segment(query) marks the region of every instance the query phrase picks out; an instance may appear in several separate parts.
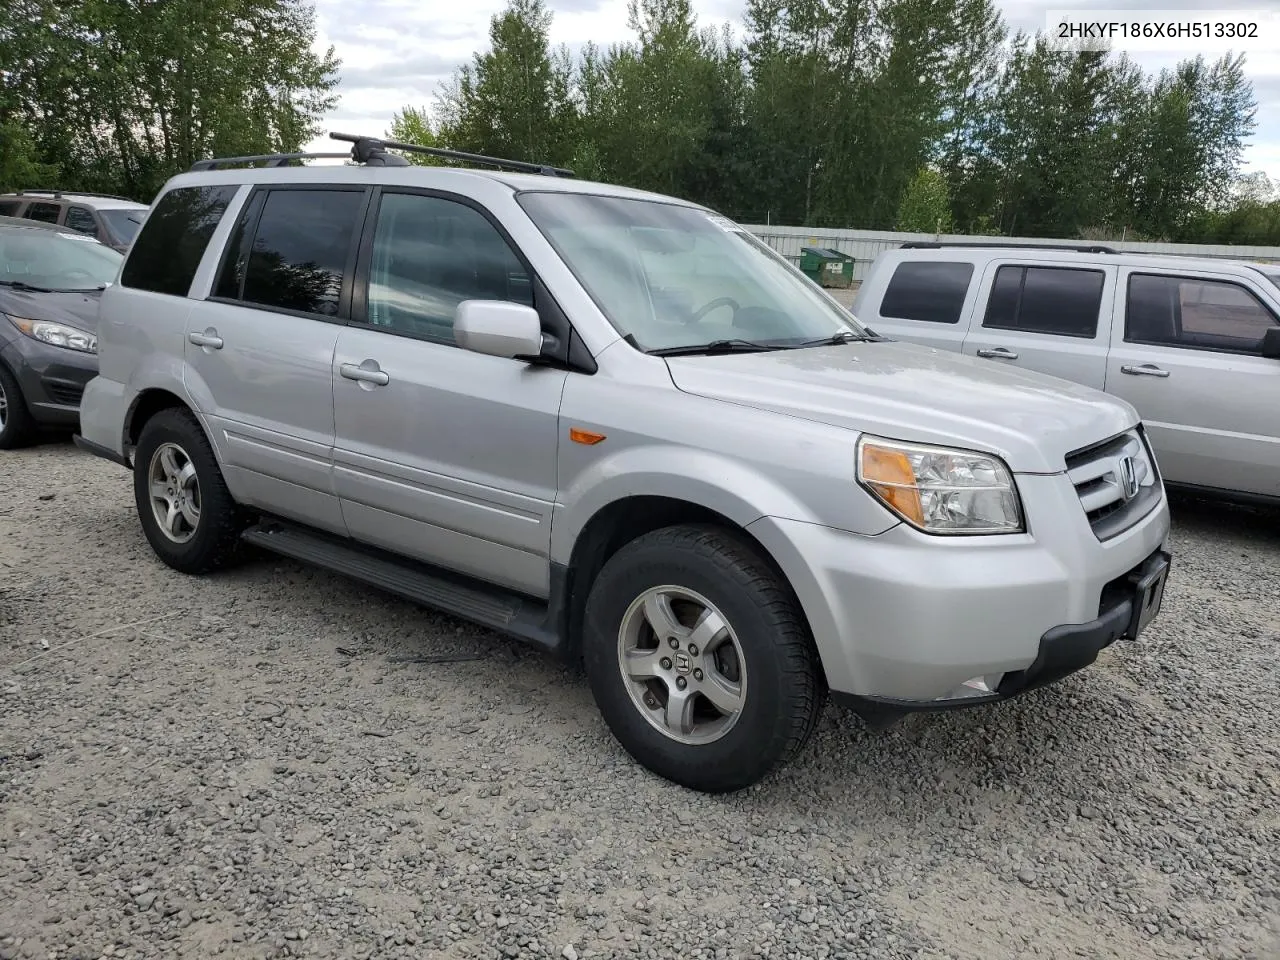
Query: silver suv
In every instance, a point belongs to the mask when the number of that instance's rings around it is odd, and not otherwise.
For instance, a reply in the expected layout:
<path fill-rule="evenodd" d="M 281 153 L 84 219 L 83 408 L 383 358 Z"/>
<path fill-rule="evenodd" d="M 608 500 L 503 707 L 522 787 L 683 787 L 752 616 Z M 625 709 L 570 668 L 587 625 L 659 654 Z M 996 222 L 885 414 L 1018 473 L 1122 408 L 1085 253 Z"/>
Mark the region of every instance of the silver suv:
<path fill-rule="evenodd" d="M 225 565 L 248 544 L 339 572 L 581 661 L 606 724 L 627 751 L 650 770 L 695 790 L 726 792 L 755 783 L 806 744 L 828 695 L 878 725 L 911 711 L 975 705 L 1010 697 L 1086 666 L 1112 641 L 1137 637 L 1159 609 L 1168 569 L 1169 512 L 1161 480 L 1134 408 L 1083 386 L 877 337 L 767 245 L 713 211 L 668 197 L 574 179 L 565 171 L 463 155 L 474 168 L 409 166 L 396 152 L 413 146 L 335 135 L 353 141 L 353 165 L 307 167 L 211 161 L 166 183 L 100 309 L 99 373 L 83 396 L 80 446 L 132 469 L 139 521 L 156 554 L 174 569 L 196 575 Z"/>

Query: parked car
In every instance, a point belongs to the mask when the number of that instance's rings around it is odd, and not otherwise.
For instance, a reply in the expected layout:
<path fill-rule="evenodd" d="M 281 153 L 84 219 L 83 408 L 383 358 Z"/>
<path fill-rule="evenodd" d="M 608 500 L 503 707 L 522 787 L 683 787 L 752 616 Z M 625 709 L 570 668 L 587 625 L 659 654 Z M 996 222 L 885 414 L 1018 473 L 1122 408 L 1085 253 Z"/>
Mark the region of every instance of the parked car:
<path fill-rule="evenodd" d="M 608 729 L 641 765 L 691 789 L 726 792 L 755 783 L 806 744 L 829 694 L 877 724 L 915 710 L 974 705 L 1011 697 L 1087 666 L 1112 641 L 1140 636 L 1160 607 L 1168 567 L 1169 506 L 1139 418 L 1130 405 L 1083 386 L 871 336 L 834 299 L 747 231 L 705 208 L 666 196 L 573 179 L 563 171 L 455 153 L 472 168 L 411 166 L 376 140 L 353 138 L 355 165 L 245 168 L 234 159 L 204 162 L 167 182 L 102 303 L 98 375 L 85 390 L 80 446 L 132 470 L 138 520 L 155 553 L 175 570 L 198 575 L 229 563 L 245 543 L 329 569 L 512 635 L 583 665 Z"/>
<path fill-rule="evenodd" d="M 0 216 L 16 217 L 61 226 L 92 237 L 120 252 L 124 252 L 134 237 L 149 206 L 124 197 L 98 193 L 69 193 L 53 190 L 25 190 L 0 195 Z"/>
<path fill-rule="evenodd" d="M 96 336 L 98 301 L 103 288 L 115 280 L 123 255 L 93 239 L 56 226 L 0 216 L 0 450 L 14 449 L 30 442 L 42 428 L 76 428 L 82 388 L 97 373 Z"/>
<path fill-rule="evenodd" d="M 1036 245 L 913 243 L 877 256 L 851 310 L 862 322 L 890 337 L 981 358 L 997 365 L 1041 372 L 1093 387 L 1134 405 L 1145 422 L 1166 485 L 1246 502 L 1280 500 L 1280 311 L 1280 267 L 1235 260 L 1116 252 L 1106 247 L 1053 248 Z"/>

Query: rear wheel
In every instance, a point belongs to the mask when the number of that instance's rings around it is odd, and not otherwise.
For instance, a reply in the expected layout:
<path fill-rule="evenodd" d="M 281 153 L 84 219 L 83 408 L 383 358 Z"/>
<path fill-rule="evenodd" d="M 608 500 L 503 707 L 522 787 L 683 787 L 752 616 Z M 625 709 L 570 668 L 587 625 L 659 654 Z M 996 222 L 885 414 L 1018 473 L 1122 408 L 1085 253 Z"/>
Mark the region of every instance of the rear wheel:
<path fill-rule="evenodd" d="M 136 506 L 144 534 L 157 555 L 170 567 L 188 574 L 203 574 L 227 565 L 238 558 L 245 518 L 226 486 L 210 444 L 194 414 L 179 407 L 159 411 L 143 426 L 135 454 L 134 484 Z"/>
<path fill-rule="evenodd" d="M 0 449 L 15 449 L 28 445 L 34 438 L 37 432 L 37 424 L 28 409 L 16 379 L 5 366 L 0 365 Z"/>
<path fill-rule="evenodd" d="M 789 592 L 751 547 L 727 531 L 708 526 L 677 526 L 648 533 L 625 546 L 608 561 L 594 583 L 587 605 L 584 661 L 595 699 L 612 733 L 637 761 L 661 776 L 692 789 L 716 793 L 741 789 L 757 782 L 794 756 L 810 739 L 826 698 L 818 657 L 799 610 Z"/>

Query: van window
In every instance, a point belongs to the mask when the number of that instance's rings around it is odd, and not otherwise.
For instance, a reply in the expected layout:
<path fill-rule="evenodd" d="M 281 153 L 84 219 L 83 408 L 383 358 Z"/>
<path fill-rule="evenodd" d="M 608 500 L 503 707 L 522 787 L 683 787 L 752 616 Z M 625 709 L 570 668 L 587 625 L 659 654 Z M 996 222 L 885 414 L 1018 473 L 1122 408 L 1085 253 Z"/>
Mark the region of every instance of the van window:
<path fill-rule="evenodd" d="M 72 206 L 67 209 L 64 225 L 69 228 L 85 234 L 96 236 L 97 232 L 97 225 L 92 213 L 86 208 L 78 206 Z"/>
<path fill-rule="evenodd" d="M 971 263 L 931 261 L 909 261 L 899 264 L 890 280 L 881 304 L 879 315 L 886 318 L 953 324 L 958 322 L 974 268 Z"/>
<path fill-rule="evenodd" d="M 1129 278 L 1126 301 L 1125 340 L 1131 342 L 1169 346 L 1251 353 L 1258 352 L 1267 329 L 1278 324 L 1277 317 L 1246 287 L 1237 283 L 1193 277 L 1133 273 Z"/>
<path fill-rule="evenodd" d="M 1003 265 L 998 268 L 992 287 L 983 323 L 984 328 L 1011 330 L 1091 339 L 1096 336 L 1105 275 L 1103 271 L 1078 268 Z"/>
<path fill-rule="evenodd" d="M 159 200 L 133 244 L 121 276 L 121 286 L 175 296 L 186 296 L 202 259 L 211 236 L 238 187 L 229 184 L 179 188 L 169 191 Z"/>
<path fill-rule="evenodd" d="M 18 210 L 20 206 L 20 202 L 16 200 L 0 200 L 0 216 L 16 216 Z"/>

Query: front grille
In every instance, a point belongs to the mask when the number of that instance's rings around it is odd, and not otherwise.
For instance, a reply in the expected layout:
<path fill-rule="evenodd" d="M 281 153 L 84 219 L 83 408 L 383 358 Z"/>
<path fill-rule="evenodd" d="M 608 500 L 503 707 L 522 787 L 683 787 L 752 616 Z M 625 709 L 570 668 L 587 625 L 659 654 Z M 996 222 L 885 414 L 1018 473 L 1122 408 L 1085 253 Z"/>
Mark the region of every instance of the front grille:
<path fill-rule="evenodd" d="M 43 385 L 46 392 L 54 402 L 66 405 L 79 405 L 84 391 L 83 385 L 63 381 L 51 380 L 44 380 Z"/>
<path fill-rule="evenodd" d="M 1156 506 L 1161 497 L 1161 483 L 1154 459 L 1140 427 L 1100 443 L 1069 454 L 1066 459 L 1067 471 L 1089 523 L 1098 539 L 1104 541 L 1118 535 L 1136 524 Z"/>

